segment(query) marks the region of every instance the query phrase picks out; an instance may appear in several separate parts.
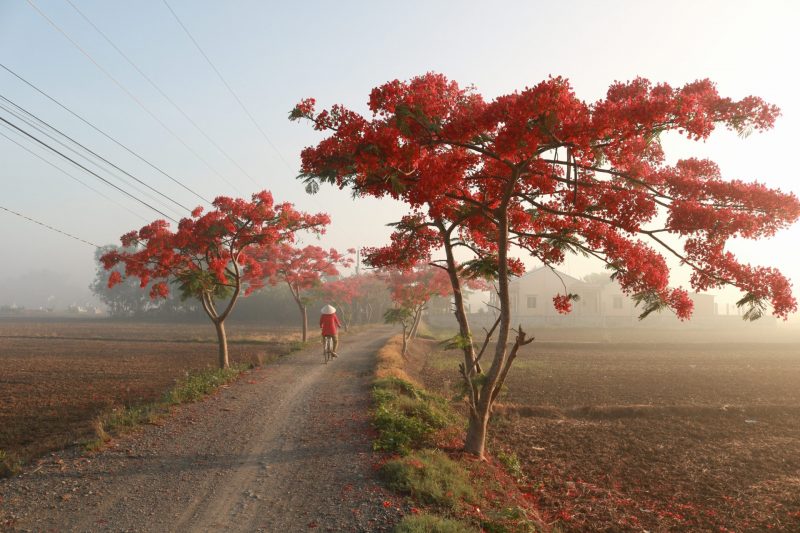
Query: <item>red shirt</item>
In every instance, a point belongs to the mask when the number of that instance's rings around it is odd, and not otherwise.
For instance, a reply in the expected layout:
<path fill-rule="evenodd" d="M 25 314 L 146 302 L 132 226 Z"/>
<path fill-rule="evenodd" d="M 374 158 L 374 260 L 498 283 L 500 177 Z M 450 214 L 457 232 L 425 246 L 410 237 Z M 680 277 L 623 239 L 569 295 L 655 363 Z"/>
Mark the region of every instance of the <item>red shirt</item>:
<path fill-rule="evenodd" d="M 320 317 L 320 326 L 322 329 L 322 335 L 337 335 L 338 329 L 341 325 L 341 324 L 336 314 L 322 314 Z"/>

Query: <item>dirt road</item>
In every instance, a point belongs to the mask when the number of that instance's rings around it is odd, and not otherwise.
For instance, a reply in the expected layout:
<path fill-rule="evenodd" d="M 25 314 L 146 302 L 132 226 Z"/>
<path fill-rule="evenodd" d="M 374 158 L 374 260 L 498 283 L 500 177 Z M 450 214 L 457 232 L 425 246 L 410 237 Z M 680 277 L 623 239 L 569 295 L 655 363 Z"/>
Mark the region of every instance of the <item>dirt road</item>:
<path fill-rule="evenodd" d="M 363 531 L 385 531 L 397 518 L 398 510 L 382 505 L 385 498 L 374 477 L 369 434 L 369 386 L 375 353 L 392 332 L 388 328 L 379 328 L 343 337 L 339 358 L 324 366 L 317 345 L 284 358 L 275 363 L 245 374 L 240 380 L 202 402 L 180 407 L 159 425 L 149 425 L 116 441 L 112 447 L 98 454 L 83 457 L 67 451 L 50 457 L 21 477 L 0 481 L 0 524 L 11 531 L 224 531 L 228 532 Z"/>

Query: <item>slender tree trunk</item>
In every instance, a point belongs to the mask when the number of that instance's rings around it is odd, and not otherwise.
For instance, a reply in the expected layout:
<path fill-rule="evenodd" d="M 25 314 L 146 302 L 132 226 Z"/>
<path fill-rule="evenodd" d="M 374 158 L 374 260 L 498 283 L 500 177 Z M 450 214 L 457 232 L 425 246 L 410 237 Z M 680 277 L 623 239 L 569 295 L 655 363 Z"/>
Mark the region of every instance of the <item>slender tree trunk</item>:
<path fill-rule="evenodd" d="M 409 334 L 409 338 L 416 339 L 419 325 L 421 320 L 421 315 L 423 308 L 419 307 L 416 311 L 414 317 Z"/>
<path fill-rule="evenodd" d="M 302 339 L 305 343 L 307 340 L 308 325 L 307 306 L 305 305 L 301 305 L 302 323 Z"/>
<path fill-rule="evenodd" d="M 408 329 L 405 323 L 403 323 L 402 326 L 403 330 L 402 337 L 403 342 L 402 343 L 402 348 L 401 355 L 404 359 L 405 358 L 407 350 L 407 343 L 409 335 L 407 333 Z"/>
<path fill-rule="evenodd" d="M 507 346 L 510 328 L 510 307 L 508 261 L 508 220 L 507 205 L 503 204 L 497 211 L 498 225 L 498 295 L 500 306 L 500 321 L 494 358 L 478 395 L 474 407 L 471 411 L 465 444 L 465 451 L 483 459 L 489 419 L 499 377 L 505 366 L 508 353 Z"/>
<path fill-rule="evenodd" d="M 457 274 L 457 268 L 450 239 L 450 233 L 446 231 L 443 225 L 438 228 L 445 235 L 444 242 L 444 246 L 446 257 L 447 270 L 453 292 L 454 309 L 454 313 L 459 326 L 459 331 L 465 342 L 463 346 L 464 356 L 464 363 L 467 375 L 471 377 L 483 370 L 480 367 L 475 361 L 475 352 L 472 340 L 472 335 L 468 319 L 466 315 L 462 290 L 460 281 Z"/>
<path fill-rule="evenodd" d="M 287 283 L 290 289 L 290 291 L 297 305 L 300 312 L 301 317 L 302 329 L 302 343 L 307 341 L 308 324 L 307 313 L 307 306 L 302 300 L 300 296 L 300 289 L 294 286 L 290 283 Z"/>
<path fill-rule="evenodd" d="M 215 320 L 214 324 L 218 338 L 219 346 L 218 356 L 219 358 L 219 367 L 223 369 L 229 368 L 230 364 L 227 343 L 226 332 L 224 326 L 224 322 Z"/>

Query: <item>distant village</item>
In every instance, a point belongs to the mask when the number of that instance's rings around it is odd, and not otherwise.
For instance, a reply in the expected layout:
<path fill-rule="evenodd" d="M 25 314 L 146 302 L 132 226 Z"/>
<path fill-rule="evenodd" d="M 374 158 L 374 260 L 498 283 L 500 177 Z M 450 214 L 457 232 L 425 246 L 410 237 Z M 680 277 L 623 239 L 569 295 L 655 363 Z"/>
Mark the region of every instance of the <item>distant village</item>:
<path fill-rule="evenodd" d="M 63 309 L 58 309 L 52 306 L 41 306 L 34 308 L 28 308 L 14 303 L 8 304 L 0 305 L 0 316 L 24 316 L 61 315 L 65 314 L 69 315 L 88 316 L 100 316 L 105 315 L 105 311 L 101 307 L 89 304 L 83 304 L 73 303 L 68 305 Z"/>
<path fill-rule="evenodd" d="M 642 309 L 636 305 L 633 299 L 623 293 L 619 285 L 604 273 L 592 274 L 580 279 L 547 267 L 539 267 L 510 282 L 511 309 L 514 319 L 533 325 L 553 325 L 599 327 L 627 326 L 638 322 Z M 713 325 L 741 318 L 735 305 L 726 304 L 720 308 L 713 294 L 689 293 L 694 305 L 694 312 L 689 325 Z M 496 293 L 491 291 L 487 294 L 472 294 L 468 301 L 468 309 L 474 315 L 486 315 L 487 323 L 494 314 L 493 310 L 499 306 Z M 573 310 L 567 315 L 559 314 L 553 306 L 552 296 L 566 293 L 578 294 L 579 299 L 573 303 Z M 651 314 L 645 321 L 654 325 L 661 325 L 680 322 L 671 312 Z M 432 303 L 430 311 L 432 315 L 448 315 L 449 302 L 443 301 Z M 774 322 L 770 317 L 764 317 L 763 322 Z"/>

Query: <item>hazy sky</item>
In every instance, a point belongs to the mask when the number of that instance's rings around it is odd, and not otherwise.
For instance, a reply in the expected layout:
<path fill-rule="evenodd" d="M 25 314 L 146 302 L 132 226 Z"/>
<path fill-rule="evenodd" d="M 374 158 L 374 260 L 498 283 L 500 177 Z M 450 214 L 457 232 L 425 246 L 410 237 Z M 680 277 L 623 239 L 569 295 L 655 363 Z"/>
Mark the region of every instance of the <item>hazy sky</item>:
<path fill-rule="evenodd" d="M 329 212 L 334 222 L 321 244 L 340 248 L 381 245 L 389 234 L 385 224 L 396 219 L 402 210 L 390 201 L 350 200 L 348 193 L 328 188 L 310 198 L 296 179 L 300 150 L 321 138 L 307 124 L 289 123 L 287 113 L 300 98 L 314 96 L 322 107 L 339 103 L 364 112 L 370 88 L 389 80 L 437 70 L 464 85 L 473 84 L 487 98 L 532 85 L 552 74 L 568 77 L 580 97 L 590 102 L 603 96 L 610 82 L 642 76 L 676 86 L 705 76 L 717 82 L 721 94 L 736 98 L 755 93 L 784 111 L 773 131 L 743 139 L 722 131 L 703 144 L 669 138 L 665 144 L 670 160 L 693 155 L 717 160 L 727 178 L 753 179 L 800 194 L 796 168 L 784 158 L 795 151 L 800 122 L 800 107 L 797 100 L 800 3 L 792 1 L 550 2 L 407 1 L 401 2 L 297 2 L 169 0 L 171 6 L 257 120 L 277 150 L 266 142 L 160 0 L 132 1 L 75 0 L 71 1 L 258 182 L 253 183 L 147 83 L 65 0 L 32 0 L 43 12 L 231 184 L 227 184 L 163 128 L 25 0 L 0 0 L 0 61 L 204 196 L 247 194 L 265 188 L 302 209 Z M 0 136 L 0 204 L 97 244 L 117 243 L 121 234 L 159 216 L 60 159 L 46 157 L 125 207 L 115 204 L 68 178 Z M 0 210 L 1 282 L 41 268 L 63 273 L 65 282 L 86 286 L 94 275 L 93 248 Z M 90 129 L 1 69 L 0 93 L 61 129 L 158 189 L 192 208 L 199 200 Z M 775 266 L 800 284 L 800 225 L 767 242 L 735 243 L 732 249 L 748 262 Z M 601 269 L 572 260 L 564 268 L 574 276 Z M 1 126 L 0 131 L 38 153 L 46 153 Z"/>

